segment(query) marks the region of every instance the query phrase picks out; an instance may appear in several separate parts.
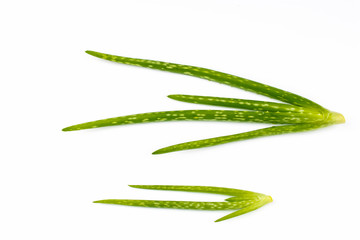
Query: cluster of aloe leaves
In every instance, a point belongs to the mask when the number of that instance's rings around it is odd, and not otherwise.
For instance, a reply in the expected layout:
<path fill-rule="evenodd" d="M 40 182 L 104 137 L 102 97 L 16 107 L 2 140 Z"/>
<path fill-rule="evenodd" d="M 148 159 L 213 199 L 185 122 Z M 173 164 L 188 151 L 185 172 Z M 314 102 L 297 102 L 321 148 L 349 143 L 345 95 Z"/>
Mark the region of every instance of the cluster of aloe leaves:
<path fill-rule="evenodd" d="M 240 77 L 204 68 L 150 60 L 123 57 L 91 51 L 85 51 L 90 55 L 115 62 L 187 75 L 205 79 L 224 84 L 262 95 L 284 102 L 280 103 L 265 101 L 205 96 L 183 95 L 169 95 L 168 97 L 172 99 L 185 102 L 249 110 L 189 110 L 154 112 L 130 115 L 89 122 L 75 125 L 63 129 L 63 131 L 70 131 L 102 127 L 128 124 L 154 122 L 171 121 L 181 121 L 186 120 L 248 122 L 277 124 L 274 126 L 247 132 L 178 144 L 159 149 L 152 154 L 159 154 L 190 149 L 207 147 L 232 142 L 260 137 L 305 131 L 316 129 L 339 123 L 345 122 L 344 118 L 341 114 L 330 111 L 310 100 L 298 95 L 273 87 Z"/>
<path fill-rule="evenodd" d="M 191 110 L 169 111 L 145 113 L 99 120 L 71 126 L 63 129 L 63 131 L 70 131 L 110 126 L 138 123 L 170 121 L 195 120 L 270 123 L 275 126 L 237 134 L 183 143 L 156 150 L 153 154 L 159 154 L 183 150 L 212 146 L 225 143 L 267 136 L 298 132 L 311 130 L 345 122 L 344 118 L 341 114 L 330 111 L 310 100 L 295 94 L 273 87 L 240 77 L 204 68 L 157 61 L 123 57 L 91 51 L 87 51 L 88 54 L 104 59 L 120 63 L 155 69 L 197 77 L 224 84 L 269 97 L 284 103 L 242 99 L 187 95 L 168 95 L 172 99 L 185 102 L 249 110 Z M 208 193 L 220 194 L 232 196 L 223 202 L 166 201 L 150 200 L 111 199 L 96 201 L 95 203 L 115 204 L 122 205 L 148 207 L 205 210 L 238 210 L 217 220 L 218 222 L 244 214 L 257 209 L 272 201 L 271 197 L 263 194 L 242 190 L 228 188 L 197 186 L 150 185 L 130 185 L 135 188 Z"/>
<path fill-rule="evenodd" d="M 225 199 L 225 202 L 205 202 L 183 201 L 169 201 L 147 200 L 110 199 L 95 201 L 93 203 L 116 204 L 121 205 L 134 206 L 158 208 L 189 209 L 198 210 L 236 210 L 236 211 L 218 219 L 214 222 L 219 222 L 253 211 L 263 206 L 268 203 L 272 202 L 272 197 L 259 193 L 236 189 L 219 187 L 197 186 L 187 186 L 165 185 L 130 185 L 130 187 L 145 189 L 179 191 L 192 192 L 209 193 L 227 195 L 232 197 Z"/>

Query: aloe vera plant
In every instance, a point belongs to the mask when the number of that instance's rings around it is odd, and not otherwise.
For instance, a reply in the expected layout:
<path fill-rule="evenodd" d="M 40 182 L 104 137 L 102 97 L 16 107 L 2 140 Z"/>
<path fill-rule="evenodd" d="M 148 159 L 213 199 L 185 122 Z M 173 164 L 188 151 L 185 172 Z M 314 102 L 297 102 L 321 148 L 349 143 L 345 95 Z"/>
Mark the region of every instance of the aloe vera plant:
<path fill-rule="evenodd" d="M 168 97 L 175 100 L 192 103 L 209 105 L 248 110 L 190 110 L 172 111 L 154 112 L 130 115 L 89 122 L 75 125 L 63 129 L 63 131 L 70 131 L 102 127 L 129 124 L 153 122 L 191 120 L 198 121 L 221 121 L 244 122 L 266 123 L 277 124 L 274 126 L 247 132 L 178 144 L 163 148 L 152 153 L 159 154 L 183 150 L 207 147 L 237 141 L 260 137 L 305 131 L 321 128 L 331 125 L 345 122 L 343 115 L 328 110 L 316 103 L 304 97 L 270 86 L 240 77 L 204 68 L 157 61 L 123 57 L 91 51 L 85 51 L 90 55 L 114 62 L 159 70 L 182 74 L 205 79 L 224 84 L 262 95 L 284 102 L 280 103 L 265 101 L 261 101 L 242 99 L 187 95 L 169 95 Z"/>
<path fill-rule="evenodd" d="M 119 205 L 136 206 L 142 207 L 163 208 L 183 209 L 204 210 L 236 210 L 236 211 L 218 219 L 214 222 L 219 222 L 253 211 L 263 206 L 268 203 L 272 202 L 272 197 L 259 193 L 237 189 L 205 186 L 187 186 L 165 185 L 130 185 L 130 187 L 138 188 L 142 189 L 161 190 L 179 191 L 190 192 L 208 193 L 232 196 L 232 197 L 225 199 L 225 202 L 206 202 L 184 201 L 169 201 L 147 200 L 110 199 L 95 201 L 93 203 L 115 204 Z"/>

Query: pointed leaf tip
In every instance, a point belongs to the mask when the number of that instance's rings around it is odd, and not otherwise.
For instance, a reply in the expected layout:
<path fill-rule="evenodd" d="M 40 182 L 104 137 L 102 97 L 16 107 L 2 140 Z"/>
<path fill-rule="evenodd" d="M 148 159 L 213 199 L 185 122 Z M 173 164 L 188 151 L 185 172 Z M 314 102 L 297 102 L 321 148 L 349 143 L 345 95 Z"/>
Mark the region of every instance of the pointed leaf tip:
<path fill-rule="evenodd" d="M 162 154 L 167 152 L 164 152 L 160 149 L 155 151 L 151 154 L 153 155 L 157 155 Z"/>
<path fill-rule="evenodd" d="M 101 57 L 100 58 L 104 55 L 101 53 L 89 50 L 86 50 L 85 52 L 90 55 L 97 57 Z"/>
<path fill-rule="evenodd" d="M 167 96 L 168 98 L 176 100 L 180 95 L 176 94 L 172 94 Z"/>

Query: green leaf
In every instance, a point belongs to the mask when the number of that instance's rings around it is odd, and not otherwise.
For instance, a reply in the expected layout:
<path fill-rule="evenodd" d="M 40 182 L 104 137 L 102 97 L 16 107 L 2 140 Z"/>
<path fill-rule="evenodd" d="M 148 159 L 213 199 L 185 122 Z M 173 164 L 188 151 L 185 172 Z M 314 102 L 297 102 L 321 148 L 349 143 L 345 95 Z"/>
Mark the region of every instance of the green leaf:
<path fill-rule="evenodd" d="M 169 185 L 129 185 L 130 187 L 142 189 L 157 190 L 179 191 L 187 192 L 191 192 L 208 193 L 226 195 L 243 197 L 246 196 L 252 196 L 252 198 L 263 194 L 261 194 L 249 191 L 242 190 L 230 188 L 217 187 L 207 186 L 191 186 Z"/>
<path fill-rule="evenodd" d="M 283 112 L 297 112 L 301 113 L 309 109 L 288 104 L 277 103 L 273 102 L 262 101 L 242 99 L 230 98 L 226 98 L 206 96 L 186 95 L 182 95 L 176 94 L 178 95 L 169 95 L 168 97 L 175 100 L 184 102 L 200 104 L 216 106 L 228 107 L 233 108 L 246 109 L 258 111 Z M 319 113 L 315 111 L 314 113 Z"/>
<path fill-rule="evenodd" d="M 278 135 L 288 133 L 292 133 L 311 130 L 324 127 L 330 124 L 296 124 L 298 125 L 293 125 L 275 126 L 242 133 L 231 135 L 218 137 L 207 139 L 188 142 L 178 144 L 159 149 L 152 154 L 161 154 L 178 151 L 185 150 L 207 147 L 223 144 L 231 142 L 251 139 L 261 137 L 267 136 Z"/>
<path fill-rule="evenodd" d="M 119 125 L 123 125 L 141 123 L 171 121 L 182 121 L 186 120 L 201 121 L 222 121 L 245 122 L 266 123 L 283 124 L 306 123 L 314 123 L 323 121 L 324 117 L 321 113 L 305 112 L 300 113 L 294 112 L 273 112 L 251 111 L 220 110 L 219 110 L 182 110 L 178 111 L 170 111 L 146 113 L 118 117 L 95 121 L 74 125 L 63 129 L 63 131 L 70 131 L 87 129 Z"/>
<path fill-rule="evenodd" d="M 124 64 L 154 69 L 187 75 L 205 79 L 235 87 L 262 95 L 288 103 L 298 106 L 313 108 L 317 109 L 321 111 L 325 110 L 324 108 L 310 100 L 295 94 L 273 87 L 244 78 L 204 68 L 186 65 L 157 61 L 143 59 L 131 58 L 113 55 L 92 51 L 85 51 L 90 55 L 107 60 Z"/>
<path fill-rule="evenodd" d="M 228 210 L 239 209 L 250 204 L 247 202 L 253 202 L 250 200 L 239 202 L 207 202 L 185 201 L 174 201 L 152 200 L 139 200 L 117 199 L 107 199 L 105 200 L 94 201 L 94 203 L 114 204 L 118 205 L 135 206 L 141 207 L 162 208 L 182 209 L 203 210 Z"/>

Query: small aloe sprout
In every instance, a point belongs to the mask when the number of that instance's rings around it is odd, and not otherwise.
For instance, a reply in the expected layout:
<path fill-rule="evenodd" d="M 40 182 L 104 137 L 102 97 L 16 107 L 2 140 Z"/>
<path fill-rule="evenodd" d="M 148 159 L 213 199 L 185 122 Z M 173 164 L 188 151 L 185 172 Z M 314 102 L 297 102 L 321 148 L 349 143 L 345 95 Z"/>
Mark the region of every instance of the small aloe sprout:
<path fill-rule="evenodd" d="M 130 187 L 138 188 L 142 189 L 161 190 L 207 193 L 208 193 L 232 196 L 229 198 L 225 199 L 225 202 L 206 202 L 184 201 L 172 201 L 150 200 L 139 200 L 117 199 L 111 199 L 95 201 L 93 203 L 115 204 L 119 205 L 136 206 L 142 207 L 161 208 L 183 209 L 202 210 L 236 210 L 236 211 L 218 219 L 214 222 L 219 222 L 225 220 L 253 211 L 263 206 L 268 203 L 272 202 L 272 198 L 266 195 L 254 192 L 236 189 L 228 188 L 204 186 L 187 186 L 165 185 L 130 185 Z"/>
<path fill-rule="evenodd" d="M 157 150 L 152 154 L 158 154 L 212 146 L 237 141 L 250 139 L 259 137 L 306 131 L 321 128 L 331 125 L 345 122 L 343 115 L 328 110 L 316 103 L 303 97 L 283 90 L 260 83 L 240 77 L 204 68 L 157 61 L 123 57 L 91 51 L 85 51 L 90 55 L 107 60 L 120 63 L 170 72 L 182 74 L 205 79 L 259 94 L 283 102 L 283 103 L 242 99 L 228 98 L 205 96 L 183 95 L 169 95 L 168 97 L 177 101 L 247 110 L 188 110 L 172 111 L 154 112 L 130 115 L 89 122 L 68 127 L 63 129 L 63 131 L 70 131 L 102 127 L 140 123 L 170 121 L 182 121 L 186 120 L 203 121 L 223 121 L 264 123 L 277 124 L 274 126 L 237 134 L 212 138 L 208 139 L 188 142 L 174 145 Z"/>

